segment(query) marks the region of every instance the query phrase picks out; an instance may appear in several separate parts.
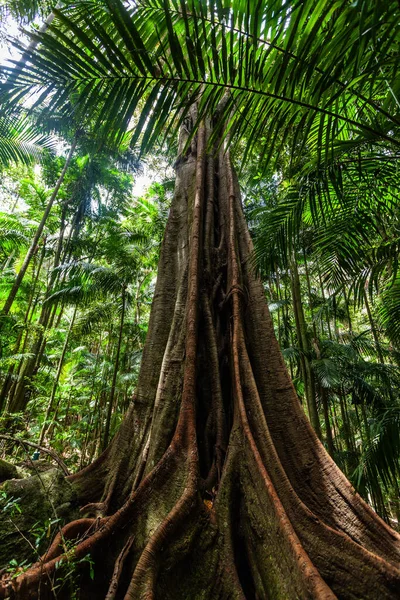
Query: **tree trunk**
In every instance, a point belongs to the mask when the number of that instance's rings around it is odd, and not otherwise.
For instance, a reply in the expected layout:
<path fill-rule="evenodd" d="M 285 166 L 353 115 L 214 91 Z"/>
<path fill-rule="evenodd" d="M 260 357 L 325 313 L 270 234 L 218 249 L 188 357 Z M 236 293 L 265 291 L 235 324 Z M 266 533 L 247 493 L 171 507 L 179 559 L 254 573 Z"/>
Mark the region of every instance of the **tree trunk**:
<path fill-rule="evenodd" d="M 376 349 L 380 363 L 384 364 L 384 358 L 382 353 L 382 349 L 381 347 L 375 322 L 373 317 L 368 299 L 368 295 L 364 287 L 363 294 L 365 305 L 367 311 L 368 319 L 370 324 L 371 330 L 374 340 Z"/>
<path fill-rule="evenodd" d="M 110 395 L 108 402 L 107 414 L 104 434 L 102 444 L 102 451 L 106 448 L 109 440 L 112 412 L 113 410 L 115 393 L 116 389 L 117 377 L 119 369 L 120 354 L 123 334 L 125 312 L 126 294 L 126 284 L 124 283 L 122 288 L 121 301 L 121 312 L 119 330 L 113 373 Z"/>
<path fill-rule="evenodd" d="M 24 325 L 26 328 L 26 333 L 22 328 L 19 334 L 14 349 L 14 354 L 18 353 L 24 332 L 25 336 L 24 346 L 28 335 L 29 335 L 29 326 L 35 311 L 36 306 L 40 296 L 40 291 L 36 294 L 36 289 L 46 252 L 46 238 L 44 238 L 39 262 L 34 277 L 33 285 L 24 319 Z M 16 365 L 12 365 L 9 370 L 1 390 L 0 397 L 0 410 L 1 412 L 6 404 L 7 397 L 12 387 L 14 370 L 16 370 Z M 21 370 L 22 365 L 20 361 L 18 366 L 18 370 Z"/>
<path fill-rule="evenodd" d="M 81 452 L 80 465 L 79 469 L 82 469 L 86 462 L 86 456 L 87 450 L 89 443 L 89 434 L 92 433 L 94 415 L 96 414 L 99 395 L 97 394 L 95 401 L 94 406 L 90 413 L 89 421 L 87 425 L 83 444 Z M 96 350 L 96 357 L 92 377 L 92 382 L 90 394 L 88 402 L 88 406 L 91 407 L 91 403 L 95 392 L 95 386 L 97 378 L 97 372 L 100 355 L 101 351 L 102 333 L 101 333 L 97 349 Z M 67 414 L 64 421 L 67 425 Z"/>
<path fill-rule="evenodd" d="M 31 386 L 35 373 L 39 369 L 41 360 L 44 352 L 47 341 L 45 335 L 45 331 L 51 329 L 58 303 L 50 307 L 46 304 L 42 304 L 42 308 L 38 323 L 40 327 L 35 334 L 35 338 L 31 350 L 33 356 L 24 361 L 20 369 L 20 375 L 19 380 L 12 393 L 10 392 L 9 397 L 8 408 L 9 412 L 24 411 L 30 399 L 31 393 Z M 59 279 L 59 272 L 55 270 L 59 266 L 64 238 L 65 228 L 66 205 L 64 204 L 62 212 L 59 238 L 53 263 L 53 267 L 48 284 L 45 297 L 48 298 L 54 289 L 55 285 Z M 64 259 L 69 245 L 69 238 L 65 247 Z"/>
<path fill-rule="evenodd" d="M 59 381 L 64 363 L 64 361 L 68 346 L 77 311 L 77 306 L 75 306 L 74 310 L 64 342 L 61 354 L 59 360 L 55 376 L 49 401 L 47 407 L 45 417 L 40 434 L 38 444 L 42 445 L 46 433 L 51 431 L 57 415 L 57 409 L 56 409 L 50 424 L 48 422 L 52 411 L 54 407 L 54 403 Z"/>
<path fill-rule="evenodd" d="M 42 306 L 41 313 L 38 322 L 38 326 L 33 343 L 30 349 L 32 356 L 24 360 L 21 366 L 18 381 L 13 391 L 9 395 L 8 412 L 12 413 L 25 410 L 30 399 L 32 378 L 33 378 L 35 367 L 38 363 L 38 359 L 46 330 L 48 329 L 51 308 L 46 305 Z"/>
<path fill-rule="evenodd" d="M 35 252 L 49 215 L 70 163 L 76 146 L 76 138 L 72 144 L 65 163 L 55 187 L 44 212 L 33 239 L 30 247 L 28 250 L 22 265 L 17 275 L 14 283 L 1 312 L 2 317 L 8 315 L 18 291 L 20 287 L 31 260 Z M 0 329 L 3 323 L 0 320 Z"/>
<path fill-rule="evenodd" d="M 240 204 L 239 189 L 227 154 L 222 151 L 214 158 L 204 152 L 210 128 L 205 126 L 177 162 L 176 187 L 160 258 L 157 282 L 137 392 L 120 430 L 105 452 L 90 466 L 70 477 L 87 516 L 64 527 L 41 562 L 7 584 L 20 599 L 53 597 L 50 581 L 57 573 L 66 539 L 76 540 L 74 560 L 81 567 L 80 598 L 190 600 L 211 599 L 357 599 L 398 598 L 400 539 L 358 496 L 322 446 L 302 410 L 289 377 L 273 331 L 261 283 L 254 275 L 250 258 L 252 245 Z M 95 562 L 93 582 L 80 561 L 88 552 Z M 62 598 L 63 588 L 57 588 L 57 598 Z M 179 143 L 183 150 L 184 132 Z M 7 593 L 4 584 L 0 597 Z"/>
<path fill-rule="evenodd" d="M 321 438 L 321 430 L 316 400 L 315 381 L 310 359 L 310 353 L 311 349 L 308 337 L 306 323 L 302 304 L 300 282 L 296 259 L 294 254 L 291 263 L 291 276 L 293 303 L 298 342 L 300 350 L 300 361 L 302 374 L 305 390 L 306 399 L 311 423 L 320 440 Z"/>

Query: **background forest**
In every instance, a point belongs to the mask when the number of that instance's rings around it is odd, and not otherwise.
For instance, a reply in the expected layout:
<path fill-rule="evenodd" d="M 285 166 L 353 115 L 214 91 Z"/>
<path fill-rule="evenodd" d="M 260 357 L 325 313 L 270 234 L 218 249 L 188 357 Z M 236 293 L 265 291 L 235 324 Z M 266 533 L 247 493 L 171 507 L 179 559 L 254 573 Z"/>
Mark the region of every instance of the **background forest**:
<path fill-rule="evenodd" d="M 0 117 L 0 304 L 0 361 L 1 457 L 29 466 L 29 460 L 53 461 L 41 448 L 55 452 L 71 473 L 85 466 L 101 453 L 117 429 L 134 393 L 155 283 L 158 255 L 173 189 L 173 166 L 177 150 L 173 129 L 157 146 L 150 139 L 167 118 L 138 93 L 135 107 L 142 110 L 133 142 L 122 135 L 111 137 L 99 129 L 98 111 L 78 127 L 62 110 L 65 99 L 57 97 L 49 110 L 39 110 L 41 98 L 30 98 L 24 106 L 14 98 L 13 109 Z M 322 124 L 291 116 L 284 105 L 280 112 L 255 105 L 251 98 L 240 104 L 244 130 L 233 121 L 233 157 L 239 173 L 245 211 L 255 244 L 254 266 L 262 277 L 277 337 L 299 398 L 324 446 L 363 497 L 396 529 L 400 518 L 399 480 L 400 434 L 400 274 L 397 267 L 400 247 L 399 148 L 392 140 L 399 123 L 399 81 L 396 63 L 388 49 L 395 38 L 365 49 L 365 63 L 348 67 L 364 72 L 374 68 L 373 86 L 381 111 L 371 119 L 374 129 L 349 138 L 329 113 Z M 1 7 L 3 45 L 12 43 L 5 37 L 9 24 L 41 23 L 51 11 L 47 3 L 11 2 Z M 84 44 L 96 55 L 94 43 L 76 32 L 76 70 L 85 68 Z M 60 33 L 52 50 L 58 54 L 61 71 L 73 49 Z M 261 110 L 282 127 L 258 135 L 256 124 Z M 347 99 L 348 120 L 357 120 L 360 110 Z M 112 106 L 102 107 L 101 121 L 113 122 Z M 46 52 L 31 74 L 32 81 L 46 64 Z M 333 149 L 328 134 L 329 127 L 343 143 Z M 145 158 L 138 152 L 138 137 L 151 149 Z M 362 108 L 367 114 L 377 108 L 364 99 Z M 159 92 L 168 108 L 168 97 L 157 87 L 151 102 Z M 225 63 L 223 77 L 229 79 L 232 66 Z M 14 75 L 4 70 L 3 83 L 7 84 Z M 184 70 L 178 57 L 170 69 Z M 266 152 L 264 141 L 271 136 L 275 140 Z M 146 120 L 154 120 L 152 133 L 147 130 Z M 309 92 L 323 97 L 323 88 Z"/>

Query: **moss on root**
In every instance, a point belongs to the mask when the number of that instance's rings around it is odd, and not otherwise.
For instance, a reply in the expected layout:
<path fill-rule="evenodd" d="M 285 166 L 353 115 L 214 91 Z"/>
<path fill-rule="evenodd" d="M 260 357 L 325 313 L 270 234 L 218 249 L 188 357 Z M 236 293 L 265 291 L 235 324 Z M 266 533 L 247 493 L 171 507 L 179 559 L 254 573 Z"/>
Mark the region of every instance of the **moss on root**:
<path fill-rule="evenodd" d="M 15 465 L 4 460 L 0 458 L 0 484 L 8 480 L 13 479 L 17 479 L 21 477 L 16 466 Z"/>
<path fill-rule="evenodd" d="M 44 552 L 51 541 L 51 521 L 58 521 L 52 525 L 62 525 L 78 516 L 78 510 L 76 496 L 71 485 L 57 468 L 22 479 L 9 479 L 0 486 L 0 569 L 6 568 L 11 559 L 20 565 L 23 561 L 32 562 L 37 560 L 39 555 Z"/>

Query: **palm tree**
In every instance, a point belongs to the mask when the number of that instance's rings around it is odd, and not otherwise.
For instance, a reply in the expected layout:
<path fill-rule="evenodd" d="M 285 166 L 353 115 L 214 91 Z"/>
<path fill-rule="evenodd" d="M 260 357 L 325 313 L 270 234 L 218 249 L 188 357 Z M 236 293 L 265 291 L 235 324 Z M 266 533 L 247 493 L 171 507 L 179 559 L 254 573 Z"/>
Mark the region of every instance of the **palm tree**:
<path fill-rule="evenodd" d="M 81 232 L 89 216 L 95 223 L 109 201 L 111 204 L 118 203 L 123 210 L 122 196 L 130 190 L 131 176 L 124 174 L 116 175 L 110 165 L 110 157 L 102 153 L 95 156 L 88 154 L 70 163 L 69 174 L 58 194 L 59 203 L 61 207 L 61 218 L 52 263 L 53 270 L 47 284 L 46 297 L 51 296 L 54 287 L 62 274 L 57 268 L 61 262 L 67 261 L 72 255 L 79 256 L 80 246 L 86 244 Z M 62 311 L 62 306 L 57 307 L 55 304 L 43 303 L 40 316 L 30 338 L 30 357 L 20 365 L 18 380 L 9 392 L 8 411 L 13 412 L 24 410 L 30 397 L 29 388 L 40 365 L 41 358 L 45 350 L 46 340 L 46 332 L 53 324 L 57 308 Z M 50 184 L 60 180 L 62 172 L 65 168 L 65 162 L 61 157 L 52 161 L 44 170 Z M 40 201 L 40 210 L 49 205 L 55 190 L 48 192 L 32 180 L 24 183 L 32 188 Z M 93 143 L 81 139 L 81 144 L 88 150 L 93 152 Z M 9 388 L 3 386 L 3 402 Z M 103 187 L 108 199 L 102 200 L 101 196 Z M 46 229 L 49 230 L 49 223 L 46 219 Z M 51 239 L 47 245 L 52 246 Z M 11 289 L 15 288 L 15 280 Z M 6 297 L 10 298 L 10 291 Z M 96 252 L 91 248 L 90 252 Z"/>
<path fill-rule="evenodd" d="M 76 145 L 76 139 L 72 144 L 68 154 L 63 168 L 48 202 L 42 217 L 39 223 L 27 253 L 15 279 L 14 283 L 4 304 L 1 313 L 4 323 L 4 317 L 8 315 L 31 261 L 34 254 L 37 248 L 38 243 L 41 237 L 52 208 L 72 158 Z"/>
<path fill-rule="evenodd" d="M 119 316 L 118 332 L 110 392 L 107 404 L 107 413 L 102 443 L 104 450 L 109 440 L 112 413 L 115 408 L 114 403 L 117 385 L 117 378 L 120 367 L 120 359 L 126 315 L 127 310 L 132 306 L 143 282 L 143 261 L 140 260 L 143 254 L 148 254 L 148 261 L 152 250 L 148 232 L 136 224 L 135 229 L 130 228 L 128 219 L 124 225 L 109 223 L 107 232 L 97 245 L 96 250 L 97 259 L 102 263 L 76 261 L 58 266 L 58 270 L 65 275 L 61 289 L 55 290 L 47 300 L 48 304 L 61 302 L 65 305 L 70 303 L 76 305 L 69 329 L 70 334 L 75 320 L 76 308 L 80 306 L 89 306 L 87 313 L 81 316 L 79 326 L 88 329 L 95 319 L 98 323 L 100 318 L 109 317 L 113 308 L 110 304 L 110 299 L 114 305 L 117 300 L 117 312 Z M 46 411 L 46 415 L 38 444 L 42 445 L 48 423 L 49 416 L 52 411 L 59 378 L 67 347 L 69 335 L 67 335 L 64 344 L 51 394 Z M 133 296 L 131 287 L 138 287 Z M 148 276 L 148 269 L 144 269 L 144 277 Z"/>
<path fill-rule="evenodd" d="M 96 558 L 95 591 L 110 598 L 264 597 L 335 598 L 396 597 L 400 579 L 398 564 L 400 540 L 357 495 L 323 448 L 300 407 L 277 344 L 262 287 L 251 266 L 252 245 L 240 204 L 240 193 L 227 146 L 241 148 L 243 162 L 264 137 L 265 142 L 259 161 L 262 169 L 291 142 L 293 156 L 307 149 L 317 165 L 348 148 L 373 143 L 392 149 L 399 145 L 394 55 L 399 41 L 398 3 L 389 1 L 376 8 L 375 3 L 300 2 L 294 6 L 282 1 L 222 4 L 145 2 L 131 8 L 118 0 L 87 1 L 55 14 L 56 18 L 10 90 L 11 100 L 36 91 L 49 102 L 47 110 L 73 110 L 83 121 L 90 118 L 106 139 L 121 140 L 137 108 L 141 110 L 131 137 L 144 151 L 180 128 L 176 187 L 162 249 L 150 322 L 136 396 L 115 439 L 95 463 L 70 478 L 89 517 L 67 525 L 52 545 L 44 561 L 10 583 L 17 595 L 42 591 L 60 560 L 65 539 L 81 536 L 74 549 L 77 561 L 89 552 Z M 94 588 L 88 584 L 82 592 L 91 598 Z"/>

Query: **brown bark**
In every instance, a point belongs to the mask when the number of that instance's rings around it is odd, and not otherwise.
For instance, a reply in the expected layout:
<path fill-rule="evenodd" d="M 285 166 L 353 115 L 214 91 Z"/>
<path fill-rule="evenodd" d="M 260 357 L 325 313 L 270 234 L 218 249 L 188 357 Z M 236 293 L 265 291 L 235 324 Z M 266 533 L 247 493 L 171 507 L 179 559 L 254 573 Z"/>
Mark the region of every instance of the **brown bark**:
<path fill-rule="evenodd" d="M 127 415 L 116 437 L 96 462 L 70 478 L 77 491 L 86 517 L 64 527 L 64 539 L 76 539 L 75 561 L 90 553 L 95 562 L 94 582 L 83 570 L 79 598 L 164 599 L 168 600 L 199 599 L 357 599 L 398 598 L 400 539 L 359 497 L 321 445 L 300 405 L 277 344 L 260 280 L 255 278 L 249 258 L 253 248 L 240 205 L 239 189 L 226 152 L 213 158 L 204 153 L 210 126 L 206 126 L 184 154 L 184 132 L 181 136 L 175 194 L 164 238 L 153 305 L 137 391 Z M 20 599 L 53 597 L 49 580 L 56 578 L 64 543 L 59 535 L 42 561 L 17 578 L 2 585 L 0 598 L 9 592 Z"/>

